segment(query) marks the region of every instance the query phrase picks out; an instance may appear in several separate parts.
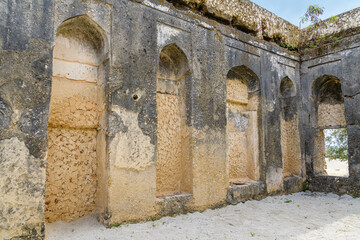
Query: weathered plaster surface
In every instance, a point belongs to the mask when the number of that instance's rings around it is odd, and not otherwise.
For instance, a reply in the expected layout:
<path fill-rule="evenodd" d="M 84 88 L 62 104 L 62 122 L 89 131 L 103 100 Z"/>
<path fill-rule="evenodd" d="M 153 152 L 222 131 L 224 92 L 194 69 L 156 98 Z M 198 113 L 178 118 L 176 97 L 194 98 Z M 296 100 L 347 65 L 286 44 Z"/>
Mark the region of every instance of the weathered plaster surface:
<path fill-rule="evenodd" d="M 193 154 L 193 200 L 191 204 L 191 209 L 196 210 L 204 210 L 210 207 L 222 204 L 226 198 L 228 183 L 228 175 L 225 162 L 226 158 L 225 152 L 226 146 L 224 139 L 224 135 L 225 131 L 222 132 L 208 129 L 208 133 L 203 130 L 198 130 L 192 129 L 193 132 L 192 137 L 197 140 L 191 143 L 196 150 Z M 212 138 L 208 139 L 205 138 L 209 133 Z"/>
<path fill-rule="evenodd" d="M 136 221 L 216 207 L 226 203 L 234 203 L 286 191 L 300 191 L 303 179 L 307 178 L 310 189 L 358 195 L 360 166 L 358 153 L 359 125 L 359 35 L 346 38 L 338 45 L 304 50 L 300 58 L 298 53 L 290 53 L 275 45 L 259 39 L 297 44 L 299 33 L 298 29 L 248 1 L 186 0 L 192 11 L 177 2 L 173 5 L 164 1 L 94 0 L 76 1 L 72 0 L 40 1 L 16 1 L 0 2 L 0 146 L 13 157 L 0 158 L 1 169 L 10 169 L 0 177 L 0 184 L 5 184 L 14 161 L 24 168 L 23 172 L 31 172 L 30 185 L 20 177 L 11 180 L 17 187 L 23 202 L 16 205 L 5 197 L 0 199 L 0 203 L 6 202 L 7 209 L 14 208 L 13 221 L 0 221 L 1 231 L 16 237 L 42 238 L 45 219 L 45 161 L 48 150 L 50 169 L 55 165 L 50 156 L 68 156 L 81 149 L 88 153 L 85 159 L 78 151 L 77 156 L 92 166 L 76 167 L 82 174 L 74 176 L 78 182 L 85 182 L 83 187 L 76 186 L 74 191 L 86 200 L 72 214 L 76 217 L 94 210 L 100 219 L 108 226 L 125 221 Z M 318 118 L 330 122 L 339 118 L 328 113 L 344 112 L 349 135 L 349 178 L 342 179 L 316 175 L 316 156 L 323 151 L 315 141 L 319 133 Z M 181 184 L 186 187 L 178 192 L 192 193 L 157 198 L 157 179 L 161 162 L 157 162 L 157 149 L 161 148 L 161 121 L 175 123 L 164 128 L 166 133 L 171 133 L 171 144 L 179 155 L 179 134 L 187 139 L 180 150 L 189 154 L 188 162 L 181 174 L 190 182 Z M 316 105 L 312 87 L 314 80 L 322 76 L 335 76 L 341 83 L 343 108 Z M 233 139 L 239 139 L 241 149 L 234 154 L 251 152 L 252 157 L 243 162 L 244 158 L 236 158 L 237 164 L 229 162 L 227 150 L 236 143 Z M 170 45 L 176 54 L 162 58 L 172 61 L 163 61 L 179 68 L 173 72 L 166 71 L 166 64 L 159 64 L 160 51 Z M 228 184 L 231 175 L 242 174 L 247 167 L 245 185 Z M 157 104 L 158 92 L 169 95 L 165 102 L 167 115 Z M 60 175 L 68 188 L 72 188 L 73 173 Z M 298 148 L 293 148 L 297 143 L 301 147 L 301 166 L 306 165 L 306 173 L 297 166 Z M 59 69 L 52 74 L 52 46 L 61 38 L 60 48 L 54 48 L 54 69 Z M 169 180 L 168 186 L 179 188 L 180 171 L 176 171 L 176 184 Z M 231 72 L 239 82 L 227 76 L 232 67 L 244 73 Z M 180 90 L 171 83 L 174 79 L 183 81 Z M 82 43 L 95 50 L 85 52 Z M 164 166 L 170 164 L 170 157 L 166 157 Z M 75 32 L 79 33 L 77 38 L 68 38 Z M 179 106 L 183 109 L 181 114 L 175 115 Z M 74 162 L 67 162 L 72 170 L 75 166 Z M 52 154 L 54 146 L 62 149 Z M 17 155 L 18 149 L 23 149 L 24 154 Z M 50 124 L 48 144 L 48 116 Z M 317 115 L 320 108 L 324 116 Z M 245 82 L 249 89 L 242 88 Z M 299 133 L 301 138 L 292 137 Z M 51 84 L 54 91 L 50 94 Z"/>
<path fill-rule="evenodd" d="M 244 184 L 250 180 L 256 181 L 260 178 L 259 167 L 259 153 L 258 120 L 257 113 L 258 97 L 254 96 L 249 99 L 248 86 L 239 79 L 227 79 L 227 120 L 227 143 L 228 147 L 227 152 L 227 156 L 229 163 L 229 174 L 230 182 L 235 182 Z"/>
<path fill-rule="evenodd" d="M 95 209 L 95 203 L 97 184 L 97 142 L 102 140 L 96 137 L 100 118 L 104 111 L 104 105 L 102 99 L 101 79 L 98 79 L 98 65 L 99 61 L 97 51 L 92 47 L 92 42 L 79 32 L 74 32 L 71 28 L 81 27 L 81 19 L 78 23 L 74 20 L 74 26 L 68 27 L 66 22 L 59 28 L 53 55 L 53 80 L 49 112 L 48 145 L 48 158 L 46 188 L 46 208 L 45 217 L 48 222 L 59 221 L 72 221 L 91 212 Z"/>
<path fill-rule="evenodd" d="M 24 142 L 19 140 L 16 136 L 11 138 L 0 141 L 0 162 L 1 166 L 0 171 L 1 178 L 0 185 L 0 239 L 9 239 L 24 236 L 33 236 L 42 235 L 44 230 L 44 207 L 45 209 L 44 198 L 45 188 L 43 187 L 45 182 L 45 170 L 44 161 L 31 155 Z"/>
<path fill-rule="evenodd" d="M 130 220 L 137 220 L 146 219 L 156 214 L 155 207 L 156 193 L 156 180 L 155 150 L 154 146 L 151 142 L 151 138 L 143 133 L 138 124 L 138 114 L 133 112 L 128 111 L 119 107 L 113 106 L 112 111 L 120 118 L 123 125 L 122 130 L 112 135 L 109 145 L 109 178 L 107 183 L 109 190 L 108 214 L 104 219 L 106 224 L 112 224 Z"/>
<path fill-rule="evenodd" d="M 127 130 L 126 132 L 120 132 L 114 135 L 110 145 L 111 152 L 110 157 L 110 161 L 113 166 L 118 169 L 126 169 L 134 171 L 143 171 L 154 164 L 153 155 L 153 151 L 154 147 L 149 136 L 144 135 L 138 125 L 137 118 L 137 114 L 122 109 L 118 107 L 113 107 L 112 111 L 122 118 L 123 123 Z"/>

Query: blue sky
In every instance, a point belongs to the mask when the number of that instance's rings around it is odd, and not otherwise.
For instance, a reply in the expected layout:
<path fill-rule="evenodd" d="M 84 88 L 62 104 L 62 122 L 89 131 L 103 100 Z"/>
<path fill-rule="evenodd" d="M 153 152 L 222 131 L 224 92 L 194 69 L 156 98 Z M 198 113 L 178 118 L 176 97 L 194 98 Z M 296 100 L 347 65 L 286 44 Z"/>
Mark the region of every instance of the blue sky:
<path fill-rule="evenodd" d="M 250 0 L 253 2 L 265 8 L 279 16 L 283 18 L 297 26 L 299 26 L 300 19 L 299 18 L 304 15 L 308 6 L 312 4 L 318 4 L 321 6 L 325 7 L 324 13 L 321 19 L 325 19 L 327 18 L 355 8 L 360 7 L 360 0 Z"/>

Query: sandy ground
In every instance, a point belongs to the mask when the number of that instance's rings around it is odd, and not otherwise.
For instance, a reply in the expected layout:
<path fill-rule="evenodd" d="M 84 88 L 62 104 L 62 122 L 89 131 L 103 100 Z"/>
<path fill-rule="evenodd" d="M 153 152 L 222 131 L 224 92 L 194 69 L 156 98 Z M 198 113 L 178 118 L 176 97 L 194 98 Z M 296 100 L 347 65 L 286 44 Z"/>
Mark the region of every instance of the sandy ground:
<path fill-rule="evenodd" d="M 327 164 L 326 170 L 327 174 L 333 176 L 342 176 L 347 177 L 349 176 L 348 161 L 342 161 L 335 159 L 334 160 L 326 158 L 326 166 Z M 359 238 L 360 240 L 360 237 Z"/>
<path fill-rule="evenodd" d="M 272 240 L 291 239 L 331 239 L 360 240 L 360 198 L 356 199 L 346 195 L 340 197 L 333 194 L 303 192 L 285 196 L 269 197 L 261 201 L 250 201 L 233 206 L 229 206 L 219 209 L 173 217 L 165 217 L 157 221 L 134 224 L 124 224 L 119 227 L 107 229 L 90 216 L 84 217 L 72 223 L 57 222 L 46 225 L 46 240 L 63 240 L 68 239 L 91 240 L 125 240 L 129 239 L 154 240 L 176 239 L 180 240 L 193 239 L 205 240 L 210 239 L 229 239 L 233 240 L 250 239 L 268 239 Z"/>

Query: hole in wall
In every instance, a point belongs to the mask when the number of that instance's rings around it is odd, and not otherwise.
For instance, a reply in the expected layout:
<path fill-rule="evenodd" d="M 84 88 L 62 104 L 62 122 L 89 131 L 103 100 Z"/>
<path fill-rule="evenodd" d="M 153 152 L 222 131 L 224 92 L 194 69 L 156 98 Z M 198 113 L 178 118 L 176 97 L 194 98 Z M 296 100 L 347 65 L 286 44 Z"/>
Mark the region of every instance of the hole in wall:
<path fill-rule="evenodd" d="M 325 153 L 331 146 L 337 148 L 334 144 L 336 141 L 339 146 L 340 142 L 339 136 L 341 132 L 346 135 L 346 145 L 347 143 L 347 135 L 345 129 L 338 132 L 334 130 L 339 129 L 343 129 L 347 124 L 345 117 L 344 99 L 342 93 L 340 80 L 337 77 L 329 75 L 323 75 L 315 80 L 313 84 L 313 93 L 317 115 L 317 125 L 315 131 L 316 132 L 314 140 L 314 153 L 313 168 L 315 174 L 325 175 L 348 176 L 348 167 L 344 166 L 341 168 L 336 168 L 337 165 L 342 166 L 341 162 L 335 162 L 327 158 L 330 154 Z M 334 134 L 331 140 L 329 135 Z M 335 168 L 340 170 L 336 171 L 335 172 Z M 333 168 L 332 165 L 336 165 Z"/>
<path fill-rule="evenodd" d="M 133 97 L 134 100 L 138 100 L 139 98 L 140 97 L 136 94 L 134 94 Z"/>
<path fill-rule="evenodd" d="M 349 177 L 348 150 L 348 141 L 347 128 L 338 128 L 334 129 L 333 128 L 329 129 L 323 129 L 324 135 L 325 150 L 326 174 L 332 176 L 336 176 Z"/>

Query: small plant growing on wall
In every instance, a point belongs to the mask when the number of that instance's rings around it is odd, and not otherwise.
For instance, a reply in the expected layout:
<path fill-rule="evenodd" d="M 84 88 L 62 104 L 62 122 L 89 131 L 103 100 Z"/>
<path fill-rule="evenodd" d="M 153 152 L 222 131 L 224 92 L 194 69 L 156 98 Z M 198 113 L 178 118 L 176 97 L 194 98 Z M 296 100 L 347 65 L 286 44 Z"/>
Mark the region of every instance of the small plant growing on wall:
<path fill-rule="evenodd" d="M 301 23 L 310 22 L 314 25 L 319 24 L 321 21 L 320 17 L 324 12 L 324 10 L 325 8 L 318 5 L 319 4 L 313 4 L 315 5 L 310 5 L 307 10 L 305 14 L 301 18 Z"/>
<path fill-rule="evenodd" d="M 300 25 L 306 22 L 310 22 L 310 29 L 311 27 L 324 28 L 324 30 L 327 26 L 327 24 L 331 24 L 330 25 L 338 23 L 338 19 L 340 19 L 336 16 L 332 16 L 326 21 L 321 20 L 321 15 L 323 15 L 324 11 L 325 8 L 318 5 L 319 4 L 313 4 L 315 5 L 310 5 L 307 9 L 306 13 L 300 19 Z M 342 36 L 333 36 L 327 35 L 326 33 L 316 38 L 312 39 L 308 41 L 305 43 L 305 47 L 312 48 L 317 47 L 323 44 L 329 43 L 333 43 L 335 45 L 339 43 L 342 38 Z"/>

